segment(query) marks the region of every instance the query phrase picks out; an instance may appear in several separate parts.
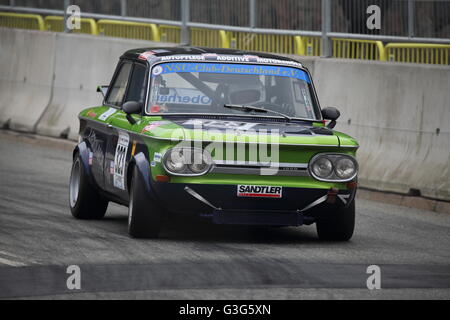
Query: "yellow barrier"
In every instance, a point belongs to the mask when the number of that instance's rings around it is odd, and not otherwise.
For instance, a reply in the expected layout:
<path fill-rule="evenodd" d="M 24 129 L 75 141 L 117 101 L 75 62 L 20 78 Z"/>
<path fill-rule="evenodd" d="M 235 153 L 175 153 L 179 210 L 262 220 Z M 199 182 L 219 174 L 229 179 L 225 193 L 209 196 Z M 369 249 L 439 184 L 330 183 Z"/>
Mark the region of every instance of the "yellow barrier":
<path fill-rule="evenodd" d="M 296 36 L 295 39 L 296 46 L 296 50 L 295 53 L 299 55 L 308 56 L 320 56 L 321 52 L 321 38 L 317 37 L 312 37 Z"/>
<path fill-rule="evenodd" d="M 363 40 L 344 39 L 340 39 L 332 38 L 333 46 L 333 57 L 338 58 L 358 59 L 369 60 L 375 60 L 386 61 L 386 55 L 385 48 L 381 41 Z"/>
<path fill-rule="evenodd" d="M 191 44 L 195 46 L 216 47 L 303 55 L 304 56 L 321 56 L 321 37 L 309 37 L 285 35 L 279 35 L 245 32 L 234 32 L 202 28 L 190 28 Z M 332 38 L 334 58 L 340 58 L 372 60 L 404 62 L 449 65 L 450 55 L 450 45 L 410 43 L 389 43 L 385 47 L 381 41 Z M 74 32 L 147 40 L 167 42 L 180 43 L 181 39 L 181 28 L 177 26 L 130 22 L 103 19 L 98 21 L 88 18 L 81 18 L 81 29 Z M 48 16 L 43 19 L 41 15 L 0 12 L 0 27 L 20 28 L 24 29 L 45 30 L 60 32 L 64 31 L 64 22 L 62 16 Z"/>
<path fill-rule="evenodd" d="M 402 62 L 417 63 L 434 64 L 449 65 L 450 45 L 429 44 L 405 43 L 390 43 L 385 46 L 387 53 L 389 61 L 394 62 Z"/>
<path fill-rule="evenodd" d="M 162 42 L 166 42 L 179 43 L 181 42 L 181 28 L 177 26 L 167 25 L 159 25 L 159 31 L 161 36 L 160 38 Z"/>
<path fill-rule="evenodd" d="M 236 32 L 228 32 L 228 36 L 230 45 L 230 48 L 236 49 L 257 51 L 270 52 L 293 54 L 296 53 L 296 41 L 295 36 L 287 35 L 282 35 L 266 34 L 258 33 Z"/>
<path fill-rule="evenodd" d="M 230 46 L 229 40 L 228 36 L 226 32 L 222 30 L 216 30 L 200 28 L 190 28 L 190 36 L 191 44 L 195 46 L 199 46 L 221 48 L 229 48 Z"/>
<path fill-rule="evenodd" d="M 97 24 L 95 20 L 90 18 L 80 18 L 80 25 L 81 29 L 73 29 L 72 32 L 79 33 L 83 33 L 97 35 L 99 34 Z M 63 32 L 65 28 L 64 27 L 64 18 L 60 16 L 45 16 L 44 21 L 46 30 L 56 32 Z"/>
<path fill-rule="evenodd" d="M 160 41 L 159 28 L 154 24 L 141 23 L 133 22 L 127 22 L 115 20 L 102 19 L 97 21 L 98 28 L 99 34 L 107 36 L 126 38 L 147 40 L 156 41 Z"/>
<path fill-rule="evenodd" d="M 30 14 L 22 14 L 14 13 L 0 12 L 0 26 L 12 28 L 29 29 L 44 31 L 45 30 L 44 21 L 40 15 Z"/>

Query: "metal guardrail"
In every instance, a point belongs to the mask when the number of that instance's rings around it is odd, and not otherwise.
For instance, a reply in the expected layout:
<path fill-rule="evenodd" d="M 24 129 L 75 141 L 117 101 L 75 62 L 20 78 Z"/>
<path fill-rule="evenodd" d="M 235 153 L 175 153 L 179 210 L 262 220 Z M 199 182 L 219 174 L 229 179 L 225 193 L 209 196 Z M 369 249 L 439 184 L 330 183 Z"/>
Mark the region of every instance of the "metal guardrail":
<path fill-rule="evenodd" d="M 193 22 L 185 22 L 189 32 L 190 45 L 203 46 L 283 53 L 310 56 L 318 56 L 323 55 L 323 36 L 322 32 L 312 31 L 280 30 L 217 25 Z M 340 58 L 421 63 L 444 64 L 449 65 L 449 57 L 450 39 L 430 39 L 440 43 L 449 43 L 445 45 L 433 43 L 397 43 L 397 41 L 411 41 L 412 39 L 403 37 L 364 35 L 328 32 L 326 36 L 330 36 L 331 52 L 330 56 Z M 100 14 L 83 14 L 81 21 L 82 28 L 79 32 L 109 36 L 168 42 L 181 43 L 183 39 L 183 22 L 177 21 L 112 16 Z M 35 12 L 43 15 L 52 14 L 44 19 L 39 15 L 27 13 L 0 13 L 0 25 L 14 27 L 35 29 L 40 30 L 63 31 L 64 21 L 62 10 L 50 10 L 21 8 L 22 12 Z M 16 21 L 2 24 L 2 16 Z M 384 46 L 382 40 L 395 42 Z M 0 6 L 1 10 L 6 6 Z M 36 21 L 32 25 L 30 21 Z"/>
<path fill-rule="evenodd" d="M 134 22 L 129 22 L 117 20 L 101 19 L 97 21 L 99 34 L 108 36 L 137 39 L 156 41 L 160 41 L 159 28 L 154 24 Z"/>
<path fill-rule="evenodd" d="M 180 43 L 181 41 L 181 27 L 177 26 L 170 25 L 166 25 L 162 24 L 163 25 L 159 25 L 159 27 L 161 38 L 160 38 L 162 42 L 167 42 Z"/>
<path fill-rule="evenodd" d="M 49 31 L 58 32 L 64 32 L 65 28 L 64 27 L 64 17 L 60 16 L 46 16 L 44 19 L 45 29 Z M 73 30 L 73 32 L 79 33 L 83 33 L 97 35 L 99 34 L 97 23 L 94 19 L 90 18 L 80 18 L 80 30 Z"/>
<path fill-rule="evenodd" d="M 382 41 L 360 40 L 342 39 L 332 38 L 333 46 L 333 57 L 338 58 L 358 59 L 369 60 L 375 60 L 386 61 L 386 53 Z"/>
<path fill-rule="evenodd" d="M 422 44 L 398 43 L 390 43 L 385 46 L 388 61 L 395 62 L 404 62 L 415 63 L 434 64 L 449 65 L 450 45 Z"/>
<path fill-rule="evenodd" d="M 228 34 L 223 30 L 214 30 L 203 28 L 190 28 L 190 34 L 191 44 L 195 46 L 199 46 L 225 48 L 230 48 L 230 42 Z"/>

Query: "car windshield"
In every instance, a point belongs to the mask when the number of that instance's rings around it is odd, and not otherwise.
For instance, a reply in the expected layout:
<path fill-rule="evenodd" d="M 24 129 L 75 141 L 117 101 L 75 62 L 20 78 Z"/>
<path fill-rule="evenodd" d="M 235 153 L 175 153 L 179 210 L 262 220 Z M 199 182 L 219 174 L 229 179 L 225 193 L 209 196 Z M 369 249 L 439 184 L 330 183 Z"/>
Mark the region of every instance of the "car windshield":
<path fill-rule="evenodd" d="M 315 101 L 312 92 L 311 80 L 305 71 L 297 68 L 283 66 L 221 63 L 170 62 L 155 65 L 151 72 L 151 89 L 146 110 L 147 114 L 153 115 L 160 114 L 187 114 L 191 113 L 202 114 L 254 114 L 250 109 L 230 108 L 224 107 L 230 105 L 259 107 L 264 109 L 271 110 L 290 117 L 317 120 Z M 278 115 L 264 112 L 264 116 L 281 117 Z"/>

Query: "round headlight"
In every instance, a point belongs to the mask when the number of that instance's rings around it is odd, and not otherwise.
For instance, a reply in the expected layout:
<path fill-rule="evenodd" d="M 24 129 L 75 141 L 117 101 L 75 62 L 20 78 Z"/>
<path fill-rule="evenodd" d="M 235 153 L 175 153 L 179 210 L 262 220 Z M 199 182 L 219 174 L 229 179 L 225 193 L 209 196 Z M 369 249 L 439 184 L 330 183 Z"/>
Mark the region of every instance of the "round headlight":
<path fill-rule="evenodd" d="M 318 177 L 323 178 L 324 178 L 328 176 L 332 173 L 333 169 L 333 167 L 332 163 L 328 158 L 324 157 L 320 157 L 313 163 L 312 168 L 313 173 Z"/>
<path fill-rule="evenodd" d="M 209 170 L 209 168 L 211 164 L 211 160 L 207 153 L 200 150 L 196 150 L 193 154 L 192 159 L 192 163 L 188 165 L 189 169 L 194 173 L 196 174 L 203 173 Z"/>
<path fill-rule="evenodd" d="M 348 179 L 352 177 L 355 173 L 356 169 L 355 163 L 350 159 L 348 158 L 341 158 L 336 161 L 335 166 L 335 172 L 338 177 L 342 179 Z"/>
<path fill-rule="evenodd" d="M 166 157 L 165 162 L 166 169 L 172 172 L 176 173 L 184 171 L 186 167 L 185 160 L 182 149 L 175 149 L 171 151 L 170 151 L 169 155 Z"/>

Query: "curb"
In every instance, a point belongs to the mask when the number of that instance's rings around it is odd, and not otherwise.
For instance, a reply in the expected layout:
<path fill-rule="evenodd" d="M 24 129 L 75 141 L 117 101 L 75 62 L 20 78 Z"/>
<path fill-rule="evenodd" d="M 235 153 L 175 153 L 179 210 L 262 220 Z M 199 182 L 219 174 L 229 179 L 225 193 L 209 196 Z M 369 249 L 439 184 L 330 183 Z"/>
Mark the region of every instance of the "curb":
<path fill-rule="evenodd" d="M 403 195 L 399 194 L 380 191 L 376 191 L 363 188 L 365 187 L 359 187 L 357 194 L 357 198 L 374 201 L 414 208 L 422 210 L 433 211 L 439 213 L 445 213 L 450 214 L 450 202 L 443 201 L 413 196 Z"/>

